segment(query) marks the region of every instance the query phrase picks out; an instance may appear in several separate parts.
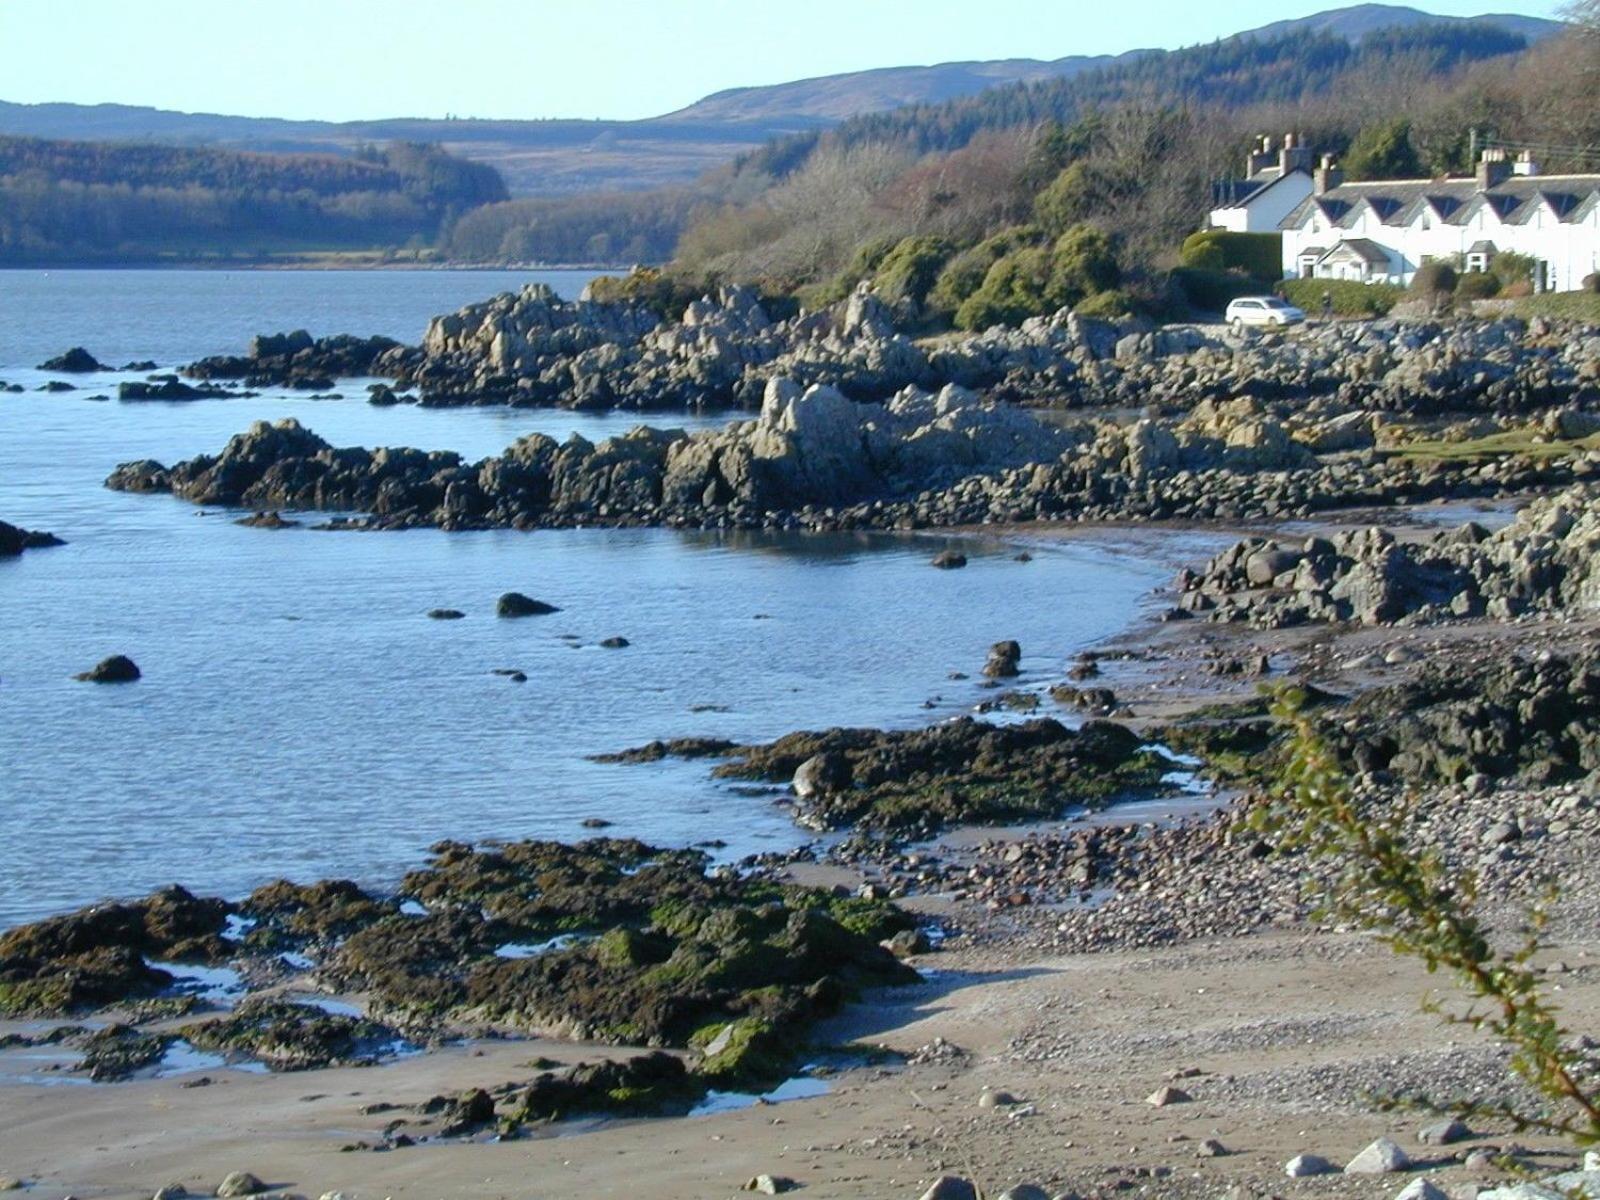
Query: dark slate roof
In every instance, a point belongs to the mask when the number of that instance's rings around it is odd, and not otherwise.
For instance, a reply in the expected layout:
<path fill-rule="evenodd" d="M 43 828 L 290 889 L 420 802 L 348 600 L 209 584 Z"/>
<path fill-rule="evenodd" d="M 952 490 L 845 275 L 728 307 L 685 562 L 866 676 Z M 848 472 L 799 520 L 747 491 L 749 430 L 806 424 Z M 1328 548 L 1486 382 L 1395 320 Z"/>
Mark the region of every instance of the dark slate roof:
<path fill-rule="evenodd" d="M 1470 254 L 1493 254 L 1497 253 L 1497 249 L 1495 245 L 1491 240 L 1481 239 L 1472 244 L 1467 253 Z"/>
<path fill-rule="evenodd" d="M 1488 204 L 1502 221 L 1510 223 L 1525 221 L 1545 202 L 1563 222 L 1582 219 L 1588 210 L 1588 202 L 1600 189 L 1600 175 L 1571 176 L 1515 176 L 1487 191 L 1480 191 L 1475 179 L 1360 182 L 1345 184 L 1308 199 L 1287 216 L 1281 226 L 1288 228 L 1298 225 L 1315 204 L 1331 223 L 1340 224 L 1363 202 L 1369 203 L 1385 224 L 1401 225 L 1412 219 L 1420 205 L 1427 204 L 1443 221 L 1462 225 L 1481 204 Z"/>
<path fill-rule="evenodd" d="M 1248 179 L 1240 180 L 1235 179 L 1215 181 L 1212 185 L 1213 207 L 1242 207 L 1254 199 L 1280 180 L 1285 177 L 1279 168 L 1273 167 L 1258 172 Z M 1306 173 L 1299 171 L 1291 171 L 1290 175 Z"/>
<path fill-rule="evenodd" d="M 1377 243 L 1365 238 L 1345 239 L 1334 246 L 1327 257 L 1346 249 L 1370 265 L 1389 265 L 1389 255 Z"/>

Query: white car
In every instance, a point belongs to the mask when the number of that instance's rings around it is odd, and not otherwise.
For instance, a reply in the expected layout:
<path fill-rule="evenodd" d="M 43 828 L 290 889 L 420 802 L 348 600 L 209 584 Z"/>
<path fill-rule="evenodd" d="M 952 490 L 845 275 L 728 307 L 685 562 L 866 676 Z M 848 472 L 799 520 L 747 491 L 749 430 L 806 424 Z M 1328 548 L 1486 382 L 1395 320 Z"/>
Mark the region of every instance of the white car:
<path fill-rule="evenodd" d="M 1225 316 L 1228 323 L 1236 329 L 1246 326 L 1265 326 L 1278 327 L 1304 323 L 1307 317 L 1304 311 L 1276 297 L 1264 296 L 1237 298 L 1228 305 Z"/>

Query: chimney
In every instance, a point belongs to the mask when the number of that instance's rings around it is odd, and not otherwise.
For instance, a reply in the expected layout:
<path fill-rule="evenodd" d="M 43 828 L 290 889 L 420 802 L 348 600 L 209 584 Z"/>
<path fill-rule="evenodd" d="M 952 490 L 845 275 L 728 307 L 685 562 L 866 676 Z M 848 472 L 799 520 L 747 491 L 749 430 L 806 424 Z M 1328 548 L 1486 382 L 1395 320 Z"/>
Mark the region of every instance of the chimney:
<path fill-rule="evenodd" d="M 1324 154 L 1318 167 L 1313 174 L 1313 194 L 1321 195 L 1341 186 L 1344 181 L 1344 171 L 1336 164 L 1333 154 Z"/>
<path fill-rule="evenodd" d="M 1285 135 L 1282 150 L 1279 156 L 1280 174 L 1286 175 L 1295 170 L 1311 172 L 1314 160 L 1311 150 L 1303 145 L 1298 135 L 1291 133 Z"/>
<path fill-rule="evenodd" d="M 1271 146 L 1271 137 L 1263 136 L 1257 142 L 1253 143 L 1252 149 L 1247 158 L 1246 178 L 1252 178 L 1262 171 L 1272 166 L 1274 161 L 1274 157 Z"/>
<path fill-rule="evenodd" d="M 1513 166 L 1514 175 L 1522 177 L 1533 177 L 1541 174 L 1539 165 L 1532 155 L 1532 151 L 1524 150 L 1519 152 Z"/>
<path fill-rule="evenodd" d="M 1505 183 L 1512 176 L 1512 164 L 1508 161 L 1505 151 L 1500 149 L 1485 149 L 1477 168 L 1476 177 L 1478 191 L 1486 191 Z"/>

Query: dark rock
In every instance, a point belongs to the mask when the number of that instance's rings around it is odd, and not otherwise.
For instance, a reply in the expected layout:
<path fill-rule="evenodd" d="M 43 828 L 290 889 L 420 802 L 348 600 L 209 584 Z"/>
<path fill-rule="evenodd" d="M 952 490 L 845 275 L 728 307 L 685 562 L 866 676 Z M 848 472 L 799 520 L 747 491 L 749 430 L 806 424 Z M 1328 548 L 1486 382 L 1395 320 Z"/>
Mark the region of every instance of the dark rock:
<path fill-rule="evenodd" d="M 931 561 L 932 566 L 942 569 L 956 569 L 965 567 L 968 563 L 967 557 L 962 553 L 951 550 L 945 550 L 936 555 Z"/>
<path fill-rule="evenodd" d="M 247 527 L 269 529 L 283 529 L 296 527 L 301 523 L 291 519 L 285 519 L 279 512 L 257 512 L 248 517 L 236 520 L 236 524 Z"/>
<path fill-rule="evenodd" d="M 502 595 L 497 602 L 497 616 L 505 618 L 513 618 L 552 614 L 561 611 L 557 607 L 516 592 L 509 592 Z"/>
<path fill-rule="evenodd" d="M 88 351 L 81 347 L 74 347 L 66 352 L 39 365 L 38 370 L 62 373 L 90 373 L 104 371 L 109 369 L 98 361 Z"/>
<path fill-rule="evenodd" d="M 115 655 L 101 661 L 89 671 L 75 675 L 76 680 L 104 684 L 133 682 L 141 678 L 141 671 L 131 659 L 122 655 Z"/>
<path fill-rule="evenodd" d="M 465 618 L 465 613 L 459 610 L 447 608 L 436 608 L 428 611 L 427 615 L 430 619 L 439 620 L 458 620 Z"/>
<path fill-rule="evenodd" d="M 599 643 L 602 648 L 612 649 L 627 648 L 631 643 L 627 638 L 618 636 L 606 638 Z"/>
<path fill-rule="evenodd" d="M 51 533 L 30 531 L 0 521 L 0 558 L 19 556 L 24 550 L 45 548 L 66 544 Z"/>
<path fill-rule="evenodd" d="M 1021 652 L 1019 643 L 1013 640 L 996 642 L 990 649 L 987 661 L 983 669 L 983 674 L 990 678 L 1005 678 L 1018 676 Z"/>

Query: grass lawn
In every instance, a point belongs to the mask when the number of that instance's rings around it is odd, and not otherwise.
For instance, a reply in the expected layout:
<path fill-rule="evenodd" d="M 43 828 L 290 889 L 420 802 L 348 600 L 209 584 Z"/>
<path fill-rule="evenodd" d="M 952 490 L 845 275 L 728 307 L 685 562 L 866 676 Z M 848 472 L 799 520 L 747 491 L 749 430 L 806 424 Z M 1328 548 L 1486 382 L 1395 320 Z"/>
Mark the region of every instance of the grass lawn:
<path fill-rule="evenodd" d="M 1390 453 L 1397 456 L 1430 461 L 1482 461 L 1498 457 L 1518 456 L 1539 459 L 1557 458 L 1600 448 L 1600 434 L 1576 440 L 1544 440 L 1544 436 L 1535 429 L 1520 429 L 1502 432 L 1482 438 L 1464 441 L 1418 440 L 1393 449 Z"/>

